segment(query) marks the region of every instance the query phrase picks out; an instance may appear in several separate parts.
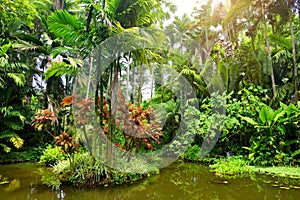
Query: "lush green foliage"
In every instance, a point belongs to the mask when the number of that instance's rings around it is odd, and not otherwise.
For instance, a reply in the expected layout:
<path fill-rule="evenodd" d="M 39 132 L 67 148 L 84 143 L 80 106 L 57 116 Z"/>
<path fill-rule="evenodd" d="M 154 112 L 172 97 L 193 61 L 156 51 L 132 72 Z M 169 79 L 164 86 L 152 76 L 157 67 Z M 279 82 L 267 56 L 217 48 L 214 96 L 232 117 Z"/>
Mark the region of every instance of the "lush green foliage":
<path fill-rule="evenodd" d="M 66 156 L 62 153 L 62 149 L 61 148 L 57 146 L 53 147 L 50 144 L 43 152 L 42 156 L 40 157 L 40 161 L 41 163 L 45 163 L 47 165 L 52 165 L 56 163 L 58 161 L 64 160 Z"/>
<path fill-rule="evenodd" d="M 120 171 L 117 171 L 106 166 L 104 164 L 97 160 L 87 152 L 82 151 L 74 154 L 74 161 L 72 164 L 63 154 L 60 150 L 57 147 L 53 148 L 48 148 L 41 157 L 41 161 L 44 162 L 48 161 L 52 162 L 51 170 L 41 171 L 42 178 L 42 182 L 47 185 L 53 188 L 58 188 L 61 184 L 66 183 L 79 186 L 86 185 L 100 185 L 104 186 L 115 185 L 134 182 L 143 178 L 151 174 L 146 173 L 149 171 L 144 164 L 144 161 L 140 160 L 132 160 L 131 162 L 132 171 L 145 171 L 145 173 L 132 173 Z M 151 173 L 156 173 L 159 171 L 153 168 Z M 127 162 L 121 161 L 120 160 L 120 165 L 121 165 Z M 128 166 L 124 166 L 124 169 L 129 170 Z"/>
<path fill-rule="evenodd" d="M 247 176 L 252 173 L 253 173 L 251 169 L 248 166 L 247 162 L 240 157 L 230 157 L 226 159 L 222 159 L 216 162 L 215 164 L 211 165 L 210 166 L 210 167 L 214 173 L 215 172 L 217 176 L 226 177 L 226 178 L 237 177 Z"/>
<path fill-rule="evenodd" d="M 211 157 L 221 157 L 234 155 L 241 156 L 249 163 L 255 165 L 291 165 L 298 166 L 300 162 L 300 116 L 298 63 L 300 59 L 299 48 L 300 35 L 299 22 L 299 1 L 235 0 L 226 6 L 219 4 L 213 9 L 211 0 L 194 11 L 193 19 L 186 15 L 175 17 L 171 25 L 164 27 L 163 22 L 170 14 L 164 12 L 163 6 L 174 9 L 168 0 L 139 0 L 85 1 L 80 4 L 76 1 L 54 1 L 42 0 L 30 2 L 26 0 L 2 0 L 0 7 L 0 151 L 8 152 L 16 148 L 32 146 L 33 148 L 46 143 L 55 143 L 56 147 L 46 149 L 40 161 L 53 165 L 53 171 L 43 177 L 43 182 L 56 188 L 63 183 L 71 183 L 76 185 L 99 184 L 118 184 L 142 178 L 145 173 L 135 174 L 120 173 L 108 168 L 101 160 L 97 161 L 87 153 L 79 151 L 79 141 L 85 140 L 77 135 L 72 111 L 73 97 L 73 89 L 82 84 L 86 88 L 85 95 L 78 103 L 83 107 L 81 118 L 75 123 L 86 124 L 88 118 L 84 115 L 94 106 L 98 118 L 98 122 L 107 138 L 124 151 L 136 153 L 149 153 L 156 150 L 159 155 L 162 145 L 168 145 L 168 156 L 175 157 L 182 156 L 185 160 L 198 161 L 209 152 Z M 128 40 L 123 45 L 127 47 L 138 43 L 149 44 L 157 43 L 168 46 L 169 50 L 150 48 L 139 49 L 129 48 L 129 52 L 117 52 L 116 58 L 105 69 L 101 67 L 93 72 L 94 66 L 98 61 L 107 56 L 107 52 L 100 52 L 105 56 L 91 55 L 99 44 L 122 33 L 128 34 Z M 237 157 L 214 165 L 221 175 L 232 168 L 234 174 L 245 170 L 246 162 Z M 145 100 L 142 94 L 144 75 L 141 66 L 145 66 L 152 82 L 150 99 Z M 146 172 L 146 160 L 132 160 L 134 170 Z M 192 94 L 177 79 L 181 75 L 196 95 L 191 99 L 187 98 Z M 165 75 L 166 71 L 160 66 L 166 66 L 178 73 Z M 97 77 L 95 88 L 90 88 L 92 79 Z M 39 158 L 30 154 L 24 157 Z M 144 27 L 152 27 L 153 31 L 149 31 Z M 170 77 L 176 77 L 171 81 L 165 81 Z M 187 150 L 185 154 L 181 151 L 182 147 Z M 122 90 L 127 92 L 126 97 L 122 94 Z M 157 31 L 158 25 L 164 31 Z M 88 62 L 89 68 L 85 67 Z"/>

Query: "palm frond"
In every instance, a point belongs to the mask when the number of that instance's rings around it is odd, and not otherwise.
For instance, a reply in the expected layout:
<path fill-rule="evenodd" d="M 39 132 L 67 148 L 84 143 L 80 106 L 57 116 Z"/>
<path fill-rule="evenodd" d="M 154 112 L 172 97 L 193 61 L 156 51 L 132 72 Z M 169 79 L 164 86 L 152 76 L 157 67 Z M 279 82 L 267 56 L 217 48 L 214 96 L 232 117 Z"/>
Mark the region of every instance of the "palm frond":
<path fill-rule="evenodd" d="M 22 40 L 18 40 L 18 43 L 15 43 L 11 46 L 15 49 L 17 49 L 23 51 L 28 51 L 32 50 L 34 51 L 39 50 L 41 52 L 46 53 L 46 50 L 41 46 L 32 44 L 26 41 Z"/>
<path fill-rule="evenodd" d="M 290 36 L 289 38 L 284 37 L 281 35 L 270 35 L 270 41 L 280 46 L 285 48 L 289 51 L 293 50 L 292 49 L 292 45 Z"/>
<path fill-rule="evenodd" d="M 230 10 L 226 16 L 223 21 L 223 24 L 227 25 L 232 19 L 232 18 L 236 18 L 242 10 L 247 9 L 248 9 L 251 4 L 253 0 L 244 0 L 242 1 L 238 1 Z"/>
<path fill-rule="evenodd" d="M 83 35 L 84 25 L 84 24 L 80 22 L 77 18 L 66 11 L 62 10 L 59 10 L 49 16 L 48 20 L 48 24 L 50 32 L 54 33 L 55 36 L 64 40 L 64 42 L 69 43 L 76 45 L 80 44 L 85 40 L 85 36 Z"/>
<path fill-rule="evenodd" d="M 45 76 L 46 76 L 45 80 L 47 80 L 52 77 L 57 76 L 71 75 L 76 76 L 79 70 L 80 69 L 76 66 L 78 65 L 69 65 L 64 62 L 53 62 L 51 67 L 45 72 Z M 76 63 L 76 61 L 75 60 L 71 61 Z"/>

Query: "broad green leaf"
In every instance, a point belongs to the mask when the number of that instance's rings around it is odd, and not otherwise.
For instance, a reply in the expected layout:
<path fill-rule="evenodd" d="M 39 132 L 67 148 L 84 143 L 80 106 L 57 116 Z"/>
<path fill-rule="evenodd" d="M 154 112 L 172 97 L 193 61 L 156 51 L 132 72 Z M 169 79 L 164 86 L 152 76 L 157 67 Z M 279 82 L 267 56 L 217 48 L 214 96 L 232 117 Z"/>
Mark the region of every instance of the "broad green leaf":
<path fill-rule="evenodd" d="M 272 108 L 266 105 L 264 105 L 261 110 L 260 109 L 259 116 L 260 120 L 264 123 L 270 124 L 273 121 L 274 117 L 274 112 Z"/>
<path fill-rule="evenodd" d="M 258 123 L 252 119 L 253 118 L 241 116 L 241 119 L 251 124 L 252 125 L 257 125 Z"/>
<path fill-rule="evenodd" d="M 293 154 L 292 152 L 291 156 L 294 157 L 299 154 L 300 154 L 300 149 L 296 150 Z"/>
<path fill-rule="evenodd" d="M 276 123 L 278 119 L 284 116 L 286 112 L 283 108 L 283 110 L 278 109 L 280 110 L 278 110 L 275 112 L 275 116 L 273 121 L 275 122 L 273 123 Z"/>

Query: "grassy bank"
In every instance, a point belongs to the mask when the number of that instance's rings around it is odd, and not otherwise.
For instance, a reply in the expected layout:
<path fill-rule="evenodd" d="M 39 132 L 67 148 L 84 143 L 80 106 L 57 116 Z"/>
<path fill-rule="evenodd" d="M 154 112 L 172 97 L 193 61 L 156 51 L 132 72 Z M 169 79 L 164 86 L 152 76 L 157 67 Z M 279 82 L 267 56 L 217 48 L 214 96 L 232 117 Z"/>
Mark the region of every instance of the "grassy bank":
<path fill-rule="evenodd" d="M 269 167 L 251 166 L 247 164 L 247 162 L 240 157 L 231 157 L 229 158 L 224 158 L 216 160 L 215 160 L 214 164 L 213 164 L 209 166 L 211 170 L 211 171 L 215 172 L 216 175 L 220 177 L 231 178 L 250 176 L 256 174 L 263 174 L 281 177 L 291 178 L 300 180 L 300 170 L 298 166 L 275 166 Z"/>

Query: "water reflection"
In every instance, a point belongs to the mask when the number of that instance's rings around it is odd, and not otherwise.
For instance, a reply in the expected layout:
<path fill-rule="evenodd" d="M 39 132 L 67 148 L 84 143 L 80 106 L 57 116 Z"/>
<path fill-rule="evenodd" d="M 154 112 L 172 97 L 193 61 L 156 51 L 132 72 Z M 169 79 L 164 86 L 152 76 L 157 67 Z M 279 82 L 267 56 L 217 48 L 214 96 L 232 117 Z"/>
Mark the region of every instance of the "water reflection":
<path fill-rule="evenodd" d="M 117 186 L 113 188 L 82 188 L 67 186 L 62 187 L 58 190 L 52 190 L 41 184 L 40 177 L 36 172 L 39 167 L 35 164 L 28 164 L 28 163 L 9 165 L 4 165 L 0 166 L 0 174 L 7 177 L 11 183 L 0 185 L 0 199 L 26 199 L 30 200 L 39 199 L 77 200 L 110 199 L 118 200 L 127 199 L 137 200 L 144 199 L 198 199 L 253 199 L 257 200 L 262 199 L 288 199 L 290 200 L 299 199 L 300 193 L 299 189 L 288 187 L 283 187 L 293 185 L 300 186 L 299 180 L 291 181 L 287 179 L 273 179 L 268 176 L 260 176 L 256 177 L 231 180 L 217 178 L 211 173 L 207 167 L 197 164 L 190 164 L 177 162 L 162 170 L 160 174 L 155 176 L 150 177 L 140 182 L 123 186 Z M 275 184 L 281 187 L 274 187 Z"/>

